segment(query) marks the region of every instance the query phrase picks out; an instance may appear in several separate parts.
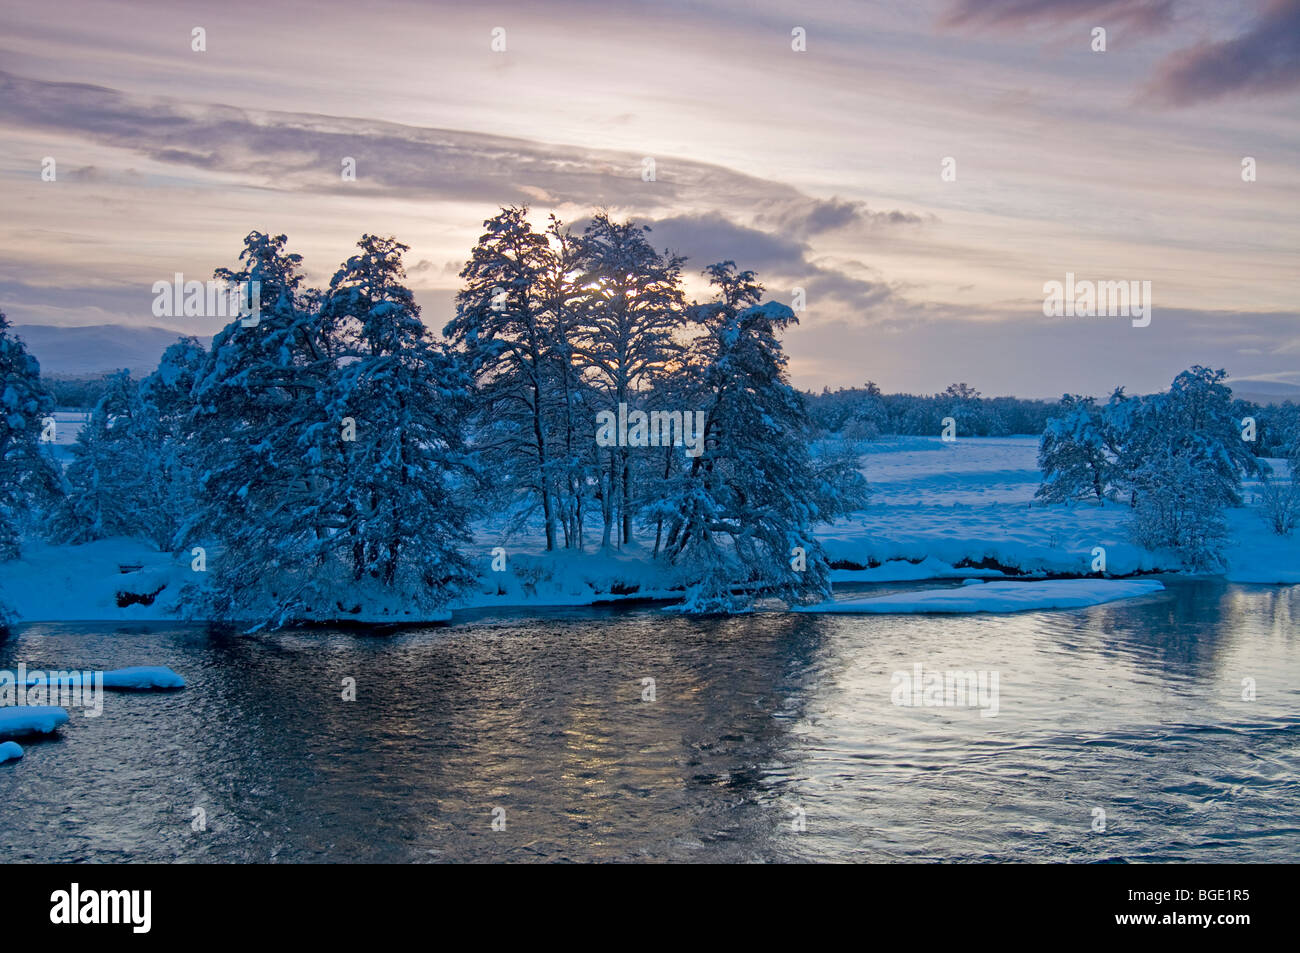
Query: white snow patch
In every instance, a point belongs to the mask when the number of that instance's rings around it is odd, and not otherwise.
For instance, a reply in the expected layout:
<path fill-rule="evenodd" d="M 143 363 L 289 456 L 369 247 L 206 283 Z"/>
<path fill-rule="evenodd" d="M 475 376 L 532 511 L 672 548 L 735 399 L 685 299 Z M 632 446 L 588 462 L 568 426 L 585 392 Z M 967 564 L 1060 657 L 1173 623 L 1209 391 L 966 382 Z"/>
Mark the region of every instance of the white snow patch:
<path fill-rule="evenodd" d="M 22 759 L 24 753 L 22 747 L 15 742 L 11 741 L 6 741 L 0 744 L 0 763 L 10 760 Z"/>
<path fill-rule="evenodd" d="M 55 706 L 9 706 L 0 709 L 0 738 L 17 737 L 34 734 L 51 734 L 70 719 L 65 708 Z"/>
<path fill-rule="evenodd" d="M 186 687 L 186 682 L 182 677 L 166 666 L 136 666 L 103 672 L 103 687 L 107 689 L 127 689 L 138 690 L 161 689 L 178 689 Z M 82 683 L 82 671 L 71 671 L 66 673 L 64 678 L 56 679 L 56 683 L 78 686 Z M 27 687 L 47 684 L 49 675 L 30 676 L 27 680 Z M 90 684 L 94 685 L 94 673 L 91 672 Z"/>

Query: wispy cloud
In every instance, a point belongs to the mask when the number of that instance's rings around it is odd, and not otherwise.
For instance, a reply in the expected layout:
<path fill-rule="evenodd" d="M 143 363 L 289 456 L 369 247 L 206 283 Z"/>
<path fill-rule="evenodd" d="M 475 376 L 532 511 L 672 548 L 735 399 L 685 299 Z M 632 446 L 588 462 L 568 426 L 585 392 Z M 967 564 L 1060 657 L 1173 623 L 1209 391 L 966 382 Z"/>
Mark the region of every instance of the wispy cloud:
<path fill-rule="evenodd" d="M 13 319 L 51 323 L 154 322 L 148 310 L 152 281 L 230 264 L 249 228 L 286 232 L 314 284 L 325 282 L 361 232 L 394 234 L 411 246 L 409 274 L 432 328 L 445 322 L 464 257 L 497 205 L 520 202 L 579 224 L 595 207 L 653 225 L 652 241 L 689 255 L 690 294 L 703 292 L 697 269 L 720 258 L 754 269 L 779 301 L 804 287 L 809 308 L 788 342 L 798 381 L 819 386 L 894 374 L 893 386 L 939 386 L 987 367 L 986 389 L 1055 390 L 1057 377 L 1150 387 L 1168 383 L 1173 355 L 1213 362 L 1219 352 L 1234 373 L 1279 374 L 1294 368 L 1295 278 L 1297 159 L 1294 84 L 1295 1 L 1225 5 L 1205 0 L 922 0 L 910 5 L 821 0 L 795 8 L 778 0 L 671 0 L 649 5 L 631 0 L 502 0 L 487 9 L 445 0 L 320 0 L 308 18 L 297 7 L 236 0 L 220 6 L 48 0 L 6 8 L 0 46 L 0 177 L 7 197 L 0 225 L 0 303 Z M 1036 289 L 1069 271 L 1100 278 L 1152 279 L 1158 306 L 1146 332 L 1044 323 Z M 1220 309 L 1235 339 L 1198 332 L 1174 341 L 1175 308 Z M 1105 56 L 1089 50 L 1090 27 L 1115 27 Z M 493 53 L 488 31 L 499 23 L 509 30 L 509 52 Z M 41 181 L 39 167 L 42 155 L 58 157 L 58 183 Z M 208 26 L 208 51 L 191 51 L 190 28 Z M 1241 181 L 1243 155 L 1258 157 L 1258 181 Z M 957 179 L 940 179 L 942 158 L 956 157 Z M 356 159 L 357 181 L 341 180 L 343 157 Z M 791 48 L 794 27 L 807 28 L 807 51 Z M 643 180 L 643 158 L 655 158 L 654 181 Z"/>
<path fill-rule="evenodd" d="M 1233 94 L 1272 94 L 1300 88 L 1300 0 L 1271 0 L 1246 31 L 1232 39 L 1205 42 L 1173 54 L 1162 63 L 1149 87 L 1150 94 L 1155 101 L 1174 106 L 1184 106 Z"/>
<path fill-rule="evenodd" d="M 1022 25 L 1030 23 L 1057 23 L 1072 22 L 1087 18 L 1102 23 L 1121 23 L 1149 29 L 1165 27 L 1171 22 L 1174 0 L 958 0 L 943 14 L 942 23 L 948 26 L 965 26 Z"/>

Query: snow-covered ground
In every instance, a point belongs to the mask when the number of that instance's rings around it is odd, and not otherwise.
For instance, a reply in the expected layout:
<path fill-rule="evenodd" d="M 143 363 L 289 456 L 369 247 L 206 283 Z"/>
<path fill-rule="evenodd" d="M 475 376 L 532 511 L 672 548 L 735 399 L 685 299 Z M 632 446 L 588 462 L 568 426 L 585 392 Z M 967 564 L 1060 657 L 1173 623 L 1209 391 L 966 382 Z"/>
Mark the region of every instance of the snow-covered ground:
<path fill-rule="evenodd" d="M 869 509 L 819 532 L 841 583 L 1002 576 L 1004 571 L 1041 576 L 1083 576 L 1091 574 L 1098 546 L 1105 550 L 1105 571 L 1112 577 L 1179 569 L 1175 554 L 1145 551 L 1130 540 L 1125 525 L 1130 508 L 1117 504 L 1068 506 L 1035 504 L 1037 437 L 965 438 L 947 444 L 936 438 L 906 437 L 868 445 L 863 467 L 874 491 Z M 188 554 L 158 553 L 149 543 L 114 538 L 74 547 L 27 541 L 22 560 L 0 565 L 0 601 L 15 608 L 21 621 L 160 620 L 176 617 L 180 588 L 194 579 Z M 639 545 L 620 553 L 543 553 L 535 535 L 505 544 L 487 527 L 478 540 L 479 585 L 453 608 L 524 606 L 570 606 L 631 599 L 670 598 L 680 581 L 649 559 L 649 549 Z M 1247 506 L 1229 513 L 1228 579 L 1245 582 L 1300 584 L 1300 533 L 1288 539 L 1271 534 L 1254 503 L 1256 486 L 1246 486 Z M 502 544 L 506 552 L 504 571 L 493 571 L 493 549 Z M 383 621 L 415 621 L 398 613 L 384 616 Z M 1287 473 L 1283 461 L 1272 461 L 1279 477 Z"/>
<path fill-rule="evenodd" d="M 834 578 L 840 582 L 917 578 L 916 567 L 889 560 L 928 561 L 934 570 L 929 577 L 974 575 L 970 567 L 1004 568 L 1026 573 L 1073 576 L 1090 575 L 1098 547 L 1104 549 L 1106 574 L 1118 576 L 1180 569 L 1180 561 L 1174 552 L 1151 552 L 1133 543 L 1127 530 L 1130 508 L 1122 504 L 1064 506 L 1036 503 L 1032 497 L 1040 482 L 1036 437 L 968 438 L 946 443 L 936 438 L 907 437 L 869 445 L 864 470 L 874 490 L 870 508 L 818 533 L 835 566 L 849 570 L 880 566 L 866 573 L 838 572 Z M 1271 533 L 1255 505 L 1258 484 L 1246 484 L 1247 505 L 1227 514 L 1232 538 L 1227 554 L 1229 579 L 1243 582 L 1300 583 L 1300 533 L 1286 539 Z M 1272 460 L 1277 478 L 1287 477 L 1286 461 Z M 940 574 L 940 566 L 957 567 Z"/>

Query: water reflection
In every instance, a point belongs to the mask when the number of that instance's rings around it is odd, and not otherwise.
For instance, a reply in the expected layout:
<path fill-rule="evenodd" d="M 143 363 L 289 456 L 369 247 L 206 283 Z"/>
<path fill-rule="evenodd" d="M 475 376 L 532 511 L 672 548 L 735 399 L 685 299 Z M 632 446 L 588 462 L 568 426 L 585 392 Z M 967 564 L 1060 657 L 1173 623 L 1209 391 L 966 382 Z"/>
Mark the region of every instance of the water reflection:
<path fill-rule="evenodd" d="M 112 695 L 101 719 L 75 718 L 58 740 L 30 745 L 25 761 L 0 767 L 0 860 L 239 860 L 243 861 L 968 859 L 1297 859 L 1297 709 L 1300 662 L 1294 627 L 1300 588 L 1247 587 L 1200 581 L 1175 583 L 1161 595 L 1074 612 L 954 617 L 815 616 L 769 613 L 728 620 L 688 620 L 653 609 L 553 611 L 528 619 L 482 611 L 445 628 L 404 631 L 382 639 L 323 631 L 247 636 L 195 627 L 28 626 L 0 645 L 0 668 L 169 664 L 190 680 L 189 690 L 173 695 Z M 917 663 L 933 668 L 999 672 L 999 714 L 985 719 L 973 708 L 905 708 L 890 703 L 891 674 Z M 344 679 L 356 679 L 356 701 L 343 701 Z M 1242 679 L 1254 679 L 1255 700 L 1242 699 Z M 1106 812 L 1106 831 L 1092 830 L 1096 808 Z M 192 829 L 200 807 L 208 829 Z"/>

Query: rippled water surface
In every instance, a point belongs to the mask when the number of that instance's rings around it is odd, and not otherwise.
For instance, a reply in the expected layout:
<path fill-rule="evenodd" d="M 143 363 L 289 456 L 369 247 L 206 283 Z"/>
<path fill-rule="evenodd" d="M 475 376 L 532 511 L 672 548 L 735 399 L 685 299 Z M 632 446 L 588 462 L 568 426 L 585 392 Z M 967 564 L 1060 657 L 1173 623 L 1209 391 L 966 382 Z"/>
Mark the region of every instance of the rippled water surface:
<path fill-rule="evenodd" d="M 1300 860 L 1300 588 L 1169 581 L 1165 594 L 1083 610 L 995 616 L 822 616 L 763 613 L 740 619 L 689 620 L 655 609 L 556 611 L 534 618 L 496 613 L 459 616 L 455 625 L 386 635 L 316 631 L 246 636 L 193 626 L 27 625 L 0 644 L 0 668 L 110 668 L 136 664 L 166 664 L 187 677 L 189 689 L 167 694 L 110 694 L 99 719 L 76 713 L 55 740 L 25 742 L 25 759 L 0 765 L 0 861 L 197 861 L 678 860 L 1020 860 Z M 922 667 L 998 673 L 998 715 L 970 708 L 893 705 L 891 674 Z M 344 678 L 356 678 L 357 701 L 342 701 Z M 1255 700 L 1243 700 L 1243 679 L 1253 679 Z M 202 808 L 207 830 L 192 829 Z"/>

